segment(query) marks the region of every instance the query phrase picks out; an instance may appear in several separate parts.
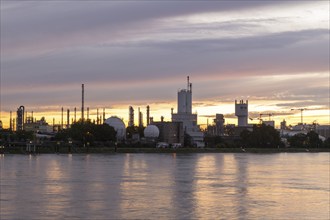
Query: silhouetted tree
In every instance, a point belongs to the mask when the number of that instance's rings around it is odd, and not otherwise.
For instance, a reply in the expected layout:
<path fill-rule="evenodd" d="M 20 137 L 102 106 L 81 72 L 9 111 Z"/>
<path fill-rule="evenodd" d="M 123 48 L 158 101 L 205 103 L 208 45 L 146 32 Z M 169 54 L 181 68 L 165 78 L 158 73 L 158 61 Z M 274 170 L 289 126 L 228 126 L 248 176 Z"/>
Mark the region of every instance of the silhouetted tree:
<path fill-rule="evenodd" d="M 306 147 L 307 145 L 307 135 L 302 133 L 298 133 L 293 136 L 288 138 L 288 141 L 290 145 L 290 147 L 298 147 L 296 148 L 302 147 Z"/>
<path fill-rule="evenodd" d="M 318 134 L 314 131 L 311 131 L 307 133 L 307 143 L 308 147 L 314 148 L 318 148 L 322 146 L 322 140 L 320 139 Z"/>
<path fill-rule="evenodd" d="M 303 133 L 299 133 L 289 138 L 288 137 L 288 142 L 289 142 L 291 147 L 303 147 L 317 148 L 322 147 L 322 140 L 320 139 L 318 134 L 314 131 L 311 131 L 306 134 Z"/>
<path fill-rule="evenodd" d="M 93 123 L 89 121 L 83 122 L 79 121 L 71 125 L 71 128 L 64 130 L 60 131 L 56 136 L 56 139 L 65 141 L 69 138 L 74 139 L 72 140 L 80 141 L 86 144 L 87 143 L 92 143 L 95 141 L 115 141 L 116 139 L 116 132 L 113 127 L 110 126 L 106 124 L 98 125 Z"/>
<path fill-rule="evenodd" d="M 323 147 L 326 148 L 330 148 L 330 137 L 326 139 L 323 143 Z"/>
<path fill-rule="evenodd" d="M 275 130 L 276 129 L 271 126 L 265 125 L 266 124 L 263 124 L 259 125 L 254 125 L 253 127 L 253 131 L 250 131 L 246 130 L 242 131 L 240 136 L 241 138 L 241 142 L 244 147 L 265 148 L 273 148 L 277 147 L 282 146 L 282 145 L 280 137 L 279 132 Z"/>

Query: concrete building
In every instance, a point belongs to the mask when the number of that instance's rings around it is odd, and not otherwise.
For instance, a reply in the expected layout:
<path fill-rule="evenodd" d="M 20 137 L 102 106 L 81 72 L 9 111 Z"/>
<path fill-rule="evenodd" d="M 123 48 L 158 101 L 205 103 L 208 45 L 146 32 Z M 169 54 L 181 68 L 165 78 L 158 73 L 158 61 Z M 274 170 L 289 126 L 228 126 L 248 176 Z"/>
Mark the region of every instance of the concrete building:
<path fill-rule="evenodd" d="M 318 126 L 317 126 L 315 131 L 317 131 L 315 132 L 327 139 L 328 138 L 330 138 L 330 125 L 320 125 Z"/>
<path fill-rule="evenodd" d="M 204 145 L 204 136 L 203 132 L 201 132 L 200 128 L 197 124 L 197 114 L 192 114 L 192 85 L 189 81 L 189 75 L 187 78 L 187 89 L 181 89 L 178 93 L 178 104 L 177 112 L 176 114 L 172 113 L 172 122 L 182 122 L 184 132 L 188 134 L 192 139 L 193 144 L 199 147 L 203 147 Z"/>
<path fill-rule="evenodd" d="M 35 133 L 52 133 L 53 131 L 53 126 L 49 125 L 46 121 L 44 117 L 43 117 L 39 120 L 32 120 L 32 118 L 28 118 L 27 123 L 25 123 L 24 128 L 25 131 L 31 131 Z"/>
<path fill-rule="evenodd" d="M 165 142 L 169 144 L 180 143 L 182 147 L 183 145 L 184 147 L 184 136 L 183 123 L 181 122 L 166 122 L 162 121 L 164 122 L 153 122 L 152 125 L 156 125 L 159 130 L 159 134 L 158 141 L 161 142 Z"/>
<path fill-rule="evenodd" d="M 235 116 L 237 116 L 238 120 L 238 127 L 244 127 L 248 126 L 248 100 L 246 100 L 245 104 L 243 100 L 240 100 L 238 103 L 236 99 L 235 102 Z"/>

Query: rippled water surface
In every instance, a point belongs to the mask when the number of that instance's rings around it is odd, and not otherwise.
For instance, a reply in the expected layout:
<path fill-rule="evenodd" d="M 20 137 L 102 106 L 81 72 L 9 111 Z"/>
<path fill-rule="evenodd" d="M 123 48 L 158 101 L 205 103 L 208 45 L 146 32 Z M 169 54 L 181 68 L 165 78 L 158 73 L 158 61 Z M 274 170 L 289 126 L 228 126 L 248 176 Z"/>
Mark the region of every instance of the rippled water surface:
<path fill-rule="evenodd" d="M 330 219 L 329 153 L 233 154 L 228 153 L 224 154 L 216 154 L 144 154 L 74 155 L 4 155 L 0 156 L 1 170 L 0 219 Z"/>

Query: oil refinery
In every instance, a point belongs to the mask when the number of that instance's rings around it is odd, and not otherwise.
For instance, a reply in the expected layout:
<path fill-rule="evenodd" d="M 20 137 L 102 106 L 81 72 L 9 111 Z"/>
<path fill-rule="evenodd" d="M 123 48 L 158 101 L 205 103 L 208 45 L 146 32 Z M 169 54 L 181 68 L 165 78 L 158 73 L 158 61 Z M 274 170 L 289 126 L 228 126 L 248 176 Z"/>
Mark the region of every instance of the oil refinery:
<path fill-rule="evenodd" d="M 258 118 L 249 117 L 249 100 L 234 100 L 235 114 L 237 118 L 237 125 L 233 124 L 225 124 L 226 119 L 224 114 L 218 113 L 214 115 L 213 124 L 207 124 L 206 129 L 202 129 L 198 123 L 198 114 L 193 112 L 192 84 L 188 75 L 186 89 L 180 89 L 177 94 L 177 112 L 171 107 L 171 120 L 165 121 L 163 115 L 158 122 L 151 114 L 152 106 L 146 104 L 145 111 L 145 118 L 140 106 L 136 113 L 132 105 L 128 107 L 128 122 L 126 127 L 124 119 L 113 115 L 107 118 L 105 108 L 103 108 L 103 113 L 96 107 L 96 119 L 91 120 L 90 113 L 93 109 L 87 107 L 85 110 L 85 87 L 83 83 L 81 86 L 81 117 L 77 120 L 77 108 L 71 109 L 67 109 L 61 108 L 61 119 L 59 123 L 55 123 L 55 118 L 51 124 L 47 122 L 43 116 L 39 121 L 33 115 L 33 110 L 29 114 L 24 105 L 19 106 L 16 112 L 16 117 L 10 112 L 9 131 L 26 131 L 33 132 L 37 138 L 49 139 L 54 138 L 57 133 L 66 129 L 70 129 L 72 125 L 78 122 L 83 123 L 92 123 L 96 125 L 100 125 L 105 124 L 113 127 L 116 133 L 116 139 L 118 143 L 138 143 L 155 145 L 158 143 L 166 143 L 161 146 L 188 146 L 202 148 L 210 145 L 206 140 L 215 137 L 220 137 L 224 140 L 228 140 L 234 142 L 240 139 L 241 133 L 245 130 L 252 131 L 255 125 L 265 125 L 275 128 L 275 121 L 270 119 L 273 113 L 260 113 Z M 295 126 L 287 126 L 286 121 L 283 120 L 278 131 L 281 137 L 285 139 L 298 134 L 302 134 L 307 135 L 308 132 L 313 131 L 317 133 L 323 142 L 330 137 L 329 130 L 329 125 L 321 126 L 315 123 L 309 125 L 303 123 L 303 111 L 308 110 L 305 108 L 293 109 L 301 111 L 301 123 Z M 262 116 L 268 116 L 270 120 L 264 120 Z M 0 130 L 7 130 L 3 126 L 1 122 Z M 257 120 L 257 123 L 250 124 L 249 121 Z M 137 117 L 137 124 L 134 122 Z"/>

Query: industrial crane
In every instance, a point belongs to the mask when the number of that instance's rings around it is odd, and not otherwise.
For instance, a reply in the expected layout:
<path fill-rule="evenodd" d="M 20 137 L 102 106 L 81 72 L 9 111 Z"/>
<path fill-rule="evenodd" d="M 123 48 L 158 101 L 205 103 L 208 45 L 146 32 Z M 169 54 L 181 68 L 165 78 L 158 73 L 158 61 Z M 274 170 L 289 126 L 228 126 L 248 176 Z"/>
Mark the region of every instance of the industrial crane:
<path fill-rule="evenodd" d="M 303 111 L 305 110 L 309 110 L 306 108 L 292 108 L 291 111 L 296 110 L 300 110 L 301 112 L 301 124 L 303 124 Z"/>
<path fill-rule="evenodd" d="M 269 120 L 270 122 L 270 117 L 274 115 L 273 113 L 270 113 L 266 114 L 259 114 L 259 117 L 261 121 L 261 117 L 264 115 L 268 115 L 269 116 Z"/>
<path fill-rule="evenodd" d="M 254 118 L 250 117 L 249 119 L 253 121 L 254 120 L 259 120 L 259 124 L 262 124 L 264 120 L 263 121 L 262 116 L 267 115 L 269 116 L 269 121 L 271 121 L 271 116 L 275 115 L 273 114 L 275 113 L 270 113 L 264 114 L 260 113 L 258 118 Z"/>

